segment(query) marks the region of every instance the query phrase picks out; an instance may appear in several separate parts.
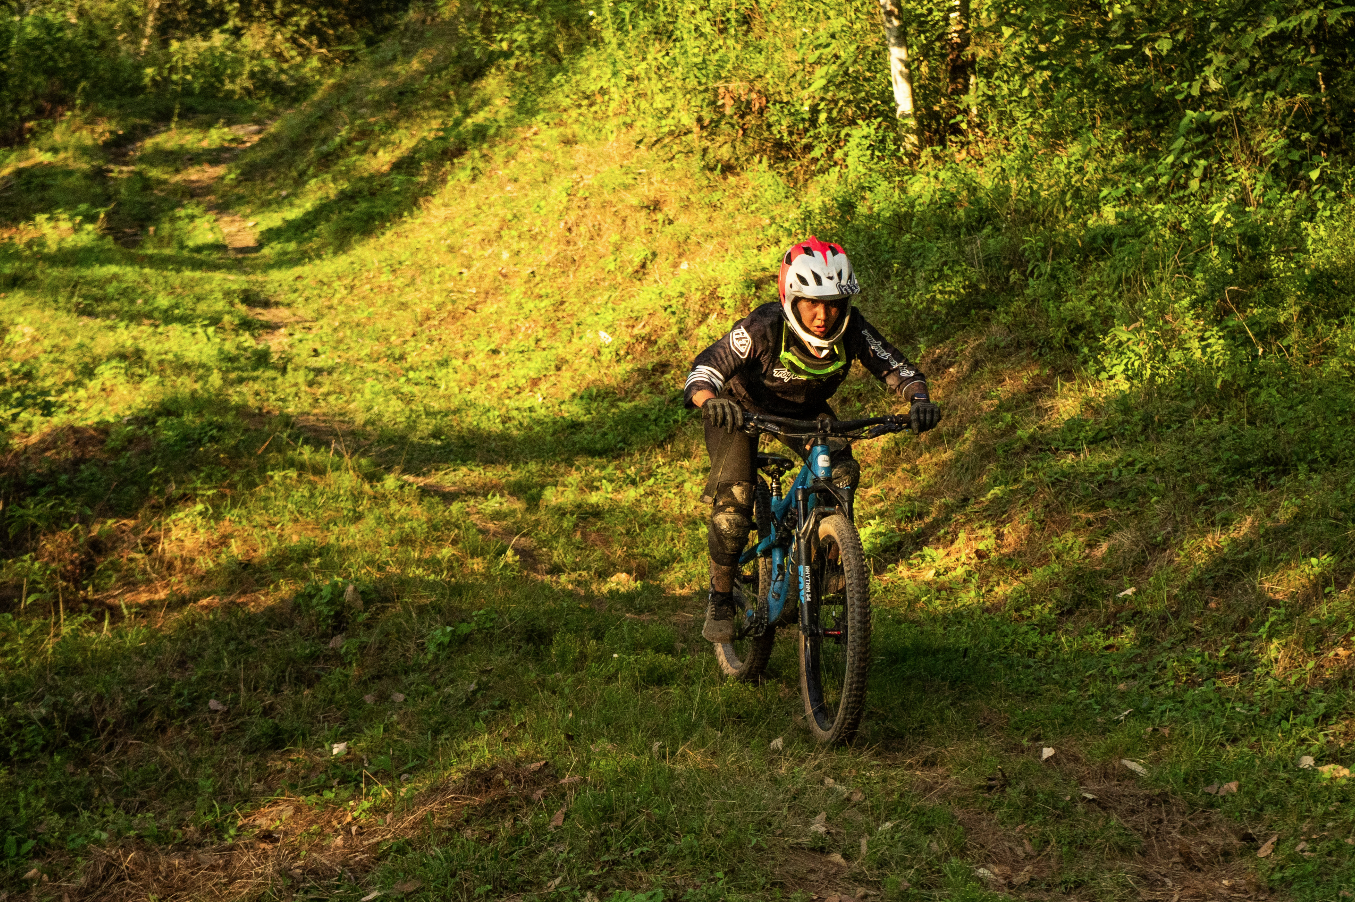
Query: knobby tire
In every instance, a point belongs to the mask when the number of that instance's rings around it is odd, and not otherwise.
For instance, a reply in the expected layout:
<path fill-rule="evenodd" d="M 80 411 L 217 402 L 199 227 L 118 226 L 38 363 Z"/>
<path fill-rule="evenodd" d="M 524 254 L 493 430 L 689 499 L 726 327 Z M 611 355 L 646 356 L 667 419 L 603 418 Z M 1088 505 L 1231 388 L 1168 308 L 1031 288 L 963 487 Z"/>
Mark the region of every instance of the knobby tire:
<path fill-rule="evenodd" d="M 855 736 L 863 716 L 870 659 L 871 619 L 869 588 L 860 539 L 851 521 L 839 512 L 823 518 L 808 550 L 814 602 L 808 611 L 811 634 L 826 630 L 839 635 L 831 636 L 800 634 L 801 691 L 805 703 L 806 719 L 815 738 L 823 744 L 849 743 Z"/>

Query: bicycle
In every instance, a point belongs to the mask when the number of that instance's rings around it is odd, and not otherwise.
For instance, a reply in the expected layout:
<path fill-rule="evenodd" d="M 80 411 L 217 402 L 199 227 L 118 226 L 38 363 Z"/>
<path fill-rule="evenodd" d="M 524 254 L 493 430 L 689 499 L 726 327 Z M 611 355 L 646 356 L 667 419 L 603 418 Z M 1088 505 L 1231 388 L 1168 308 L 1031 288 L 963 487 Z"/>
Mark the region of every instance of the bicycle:
<path fill-rule="evenodd" d="M 816 739 L 823 743 L 850 742 L 861 724 L 870 659 L 871 614 L 867 573 L 861 543 L 852 518 L 852 497 L 832 483 L 829 439 L 861 440 L 909 430 L 907 417 L 889 416 L 838 422 L 824 416 L 812 422 L 762 415 L 747 416 L 743 430 L 750 435 L 768 434 L 808 442 L 808 455 L 785 496 L 781 490 L 782 476 L 794 466 L 789 458 L 763 452 L 757 454 L 757 469 L 767 476 L 756 480 L 754 507 L 758 542 L 742 554 L 734 590 L 736 606 L 744 615 L 732 642 L 715 645 L 722 672 L 740 681 L 760 680 L 771 655 L 776 629 L 798 623 L 801 688 L 808 723 Z M 758 561 L 755 593 L 747 592 L 743 569 L 754 560 Z M 798 604 L 787 605 L 794 582 L 799 582 Z"/>

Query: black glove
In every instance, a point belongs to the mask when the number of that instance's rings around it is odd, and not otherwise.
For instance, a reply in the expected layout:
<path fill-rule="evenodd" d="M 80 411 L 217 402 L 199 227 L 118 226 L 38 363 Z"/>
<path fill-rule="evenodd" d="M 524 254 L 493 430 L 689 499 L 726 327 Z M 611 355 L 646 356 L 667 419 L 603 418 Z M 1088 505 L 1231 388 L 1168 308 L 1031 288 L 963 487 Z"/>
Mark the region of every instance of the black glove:
<path fill-rule="evenodd" d="M 918 394 L 911 399 L 910 414 L 910 428 L 916 435 L 936 427 L 941 418 L 941 413 L 939 407 L 931 402 L 926 394 Z"/>
<path fill-rule="evenodd" d="M 731 400 L 717 397 L 707 400 L 701 407 L 703 420 L 716 428 L 724 429 L 728 434 L 743 426 L 744 421 L 744 412 L 738 404 Z"/>

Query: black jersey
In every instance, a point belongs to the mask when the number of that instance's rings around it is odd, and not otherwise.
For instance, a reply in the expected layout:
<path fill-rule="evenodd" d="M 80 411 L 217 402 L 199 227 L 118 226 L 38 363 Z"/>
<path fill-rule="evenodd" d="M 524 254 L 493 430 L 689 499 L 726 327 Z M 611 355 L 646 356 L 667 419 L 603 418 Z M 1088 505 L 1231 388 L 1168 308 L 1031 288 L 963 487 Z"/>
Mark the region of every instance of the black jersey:
<path fill-rule="evenodd" d="M 925 376 L 917 370 L 871 326 L 858 308 L 852 306 L 840 346 L 846 357 L 845 364 L 829 374 L 815 377 L 784 364 L 781 356 L 788 343 L 800 342 L 787 327 L 781 304 L 772 301 L 754 309 L 721 338 L 698 355 L 686 381 L 685 403 L 692 408 L 692 395 L 701 390 L 724 394 L 747 408 L 781 416 L 796 417 L 821 408 L 845 380 L 852 362 L 858 360 L 877 378 L 906 388 L 910 383 L 925 382 Z"/>

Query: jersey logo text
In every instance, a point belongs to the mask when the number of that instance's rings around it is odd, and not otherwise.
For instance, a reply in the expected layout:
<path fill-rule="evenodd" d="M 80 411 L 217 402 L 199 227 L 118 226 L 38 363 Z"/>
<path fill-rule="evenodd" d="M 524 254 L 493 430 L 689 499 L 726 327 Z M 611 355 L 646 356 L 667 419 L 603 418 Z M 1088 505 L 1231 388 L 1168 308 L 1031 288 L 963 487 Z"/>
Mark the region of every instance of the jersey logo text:
<path fill-rule="evenodd" d="M 729 340 L 730 346 L 741 359 L 746 359 L 752 344 L 751 337 L 744 327 L 741 325 L 732 330 L 729 336 Z"/>

